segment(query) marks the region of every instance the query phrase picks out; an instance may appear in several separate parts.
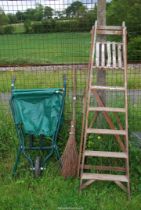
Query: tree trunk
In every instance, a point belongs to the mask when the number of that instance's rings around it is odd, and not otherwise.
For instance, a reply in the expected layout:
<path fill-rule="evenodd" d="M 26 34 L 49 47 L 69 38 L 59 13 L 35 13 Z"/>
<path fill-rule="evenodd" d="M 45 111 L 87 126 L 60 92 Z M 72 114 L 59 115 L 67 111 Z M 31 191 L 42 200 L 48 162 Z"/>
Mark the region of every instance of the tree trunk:
<path fill-rule="evenodd" d="M 106 24 L 106 0 L 98 0 L 97 15 L 97 21 L 98 25 L 100 25 L 105 26 Z M 104 69 L 99 69 L 97 73 L 97 85 L 104 86 L 106 85 L 106 73 Z M 102 99 L 104 104 L 106 105 L 106 95 L 104 91 L 99 91 L 99 94 L 101 98 Z M 103 35 L 99 35 L 98 37 L 98 41 L 105 41 L 106 39 L 107 38 Z"/>
<path fill-rule="evenodd" d="M 97 22 L 98 26 L 105 26 L 106 24 L 106 0 L 98 0 L 97 15 Z M 100 86 L 106 86 L 106 72 L 105 70 L 101 68 L 102 69 L 98 69 L 97 74 L 97 85 Z M 106 107 L 106 95 L 105 91 L 99 90 L 98 93 L 100 97 L 103 102 L 103 103 Z M 97 119 L 97 123 L 98 127 L 102 128 L 103 126 L 103 116 L 101 112 L 100 112 Z M 106 36 L 102 35 L 98 35 L 98 38 L 97 38 L 99 42 L 106 41 Z"/>

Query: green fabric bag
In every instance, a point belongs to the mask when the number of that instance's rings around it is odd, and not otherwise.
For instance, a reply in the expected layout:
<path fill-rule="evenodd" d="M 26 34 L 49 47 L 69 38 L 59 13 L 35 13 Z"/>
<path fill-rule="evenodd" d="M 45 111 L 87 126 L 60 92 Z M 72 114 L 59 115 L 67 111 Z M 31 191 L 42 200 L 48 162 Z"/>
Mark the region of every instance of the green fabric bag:
<path fill-rule="evenodd" d="M 36 136 L 44 135 L 48 137 L 52 137 L 55 133 L 58 125 L 58 122 L 60 122 L 60 113 L 62 109 L 63 103 L 63 97 L 64 89 L 60 88 L 49 88 L 47 89 L 34 89 L 22 90 L 18 89 L 12 91 L 11 103 L 14 108 L 14 116 L 15 122 L 18 126 L 19 124 L 23 127 L 23 131 L 27 134 L 30 134 Z"/>

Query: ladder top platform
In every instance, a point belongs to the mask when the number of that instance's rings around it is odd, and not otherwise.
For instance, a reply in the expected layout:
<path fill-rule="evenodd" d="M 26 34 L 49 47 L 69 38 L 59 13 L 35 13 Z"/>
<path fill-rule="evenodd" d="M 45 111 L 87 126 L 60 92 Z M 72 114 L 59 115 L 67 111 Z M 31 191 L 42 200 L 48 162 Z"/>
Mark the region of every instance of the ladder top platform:
<path fill-rule="evenodd" d="M 124 41 L 122 38 L 121 42 L 105 41 L 97 41 L 97 35 L 121 35 L 119 36 L 123 37 L 123 35 L 127 34 L 125 25 L 123 22 L 122 26 L 101 26 L 97 25 L 97 21 L 92 29 L 93 39 L 92 41 L 94 45 L 94 53 L 93 51 L 94 56 L 94 60 L 93 67 L 100 68 L 107 68 L 120 69 L 124 69 L 125 63 L 126 62 L 124 57 L 125 51 Z"/>

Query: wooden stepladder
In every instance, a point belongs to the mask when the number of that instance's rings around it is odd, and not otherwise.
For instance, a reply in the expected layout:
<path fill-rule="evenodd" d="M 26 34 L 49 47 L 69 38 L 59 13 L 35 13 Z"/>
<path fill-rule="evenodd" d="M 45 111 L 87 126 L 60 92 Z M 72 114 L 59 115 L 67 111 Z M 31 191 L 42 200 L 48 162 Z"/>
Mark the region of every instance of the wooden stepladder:
<path fill-rule="evenodd" d="M 116 183 L 116 184 L 130 195 L 129 168 L 128 143 L 128 112 L 127 89 L 127 32 L 124 22 L 122 26 L 97 26 L 97 21 L 92 29 L 91 47 L 90 64 L 86 94 L 83 117 L 82 134 L 81 139 L 78 172 L 80 176 L 80 189 L 83 189 L 98 180 L 108 181 L 112 181 Z M 103 70 L 108 75 L 108 71 L 112 71 L 112 74 L 122 72 L 123 76 L 123 83 L 121 86 L 112 83 L 112 85 L 107 84 L 103 86 L 104 85 L 95 84 L 94 73 L 95 75 L 95 69 L 98 71 Z M 122 100 L 124 105 L 119 108 L 116 101 L 113 107 L 106 103 L 103 99 L 100 92 L 108 91 L 111 95 L 111 92 L 117 94 L 118 92 L 123 94 Z M 95 143 L 93 147 L 88 147 L 87 144 L 90 138 L 91 135 L 91 141 L 96 142 L 99 136 L 105 137 L 105 144 L 113 138 L 117 147 L 111 147 L 110 152 L 108 148 L 103 150 L 95 148 Z M 101 41 L 97 41 L 98 35 L 105 35 L 109 37 L 114 35 L 118 36 L 122 40 L 119 42 Z M 95 128 L 96 120 L 98 115 L 102 115 L 108 127 L 105 128 L 101 127 Z M 97 162 L 102 164 L 97 165 L 93 160 L 95 158 L 106 159 L 107 161 Z M 124 116 L 121 121 L 120 113 Z M 96 103 L 91 103 L 92 99 Z M 114 124 L 116 120 L 117 125 Z M 90 163 L 88 160 L 91 158 Z M 92 113 L 94 114 L 92 119 Z M 110 164 L 111 158 L 112 160 Z"/>

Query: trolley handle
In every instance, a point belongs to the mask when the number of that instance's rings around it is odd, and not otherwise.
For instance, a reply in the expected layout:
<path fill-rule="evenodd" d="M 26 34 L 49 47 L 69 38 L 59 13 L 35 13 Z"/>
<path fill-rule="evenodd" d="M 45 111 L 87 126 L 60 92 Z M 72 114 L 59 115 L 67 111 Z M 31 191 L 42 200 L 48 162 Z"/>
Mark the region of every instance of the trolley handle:
<path fill-rule="evenodd" d="M 13 90 L 15 86 L 16 76 L 14 75 L 12 79 L 11 88 L 11 92 Z"/>
<path fill-rule="evenodd" d="M 66 92 L 66 83 L 67 79 L 65 73 L 63 76 L 64 89 Z"/>

